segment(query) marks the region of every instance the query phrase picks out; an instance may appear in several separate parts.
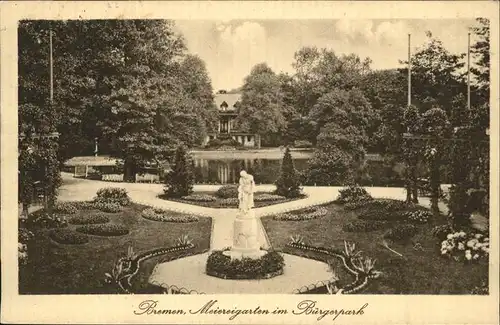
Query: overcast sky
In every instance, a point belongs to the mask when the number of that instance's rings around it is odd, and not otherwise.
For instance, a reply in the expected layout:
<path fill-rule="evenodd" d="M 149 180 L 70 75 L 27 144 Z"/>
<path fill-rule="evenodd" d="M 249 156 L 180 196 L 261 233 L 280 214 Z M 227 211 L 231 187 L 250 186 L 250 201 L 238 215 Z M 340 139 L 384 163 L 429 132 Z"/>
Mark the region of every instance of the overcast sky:
<path fill-rule="evenodd" d="M 425 31 L 431 31 L 434 36 L 440 39 L 448 50 L 455 53 L 466 53 L 468 28 L 474 24 L 474 20 L 467 20 L 248 20 L 218 21 L 180 20 L 176 21 L 176 27 L 184 36 L 190 53 L 197 54 L 205 61 L 215 91 L 221 89 L 231 89 L 241 86 L 243 79 L 255 64 L 265 62 L 276 72 L 291 72 L 294 53 L 303 46 L 314 46 L 331 49 L 338 53 L 355 53 L 362 58 L 371 57 L 373 69 L 395 68 L 400 66 L 398 61 L 407 59 L 407 33 L 412 34 L 412 52 L 425 42 Z"/>

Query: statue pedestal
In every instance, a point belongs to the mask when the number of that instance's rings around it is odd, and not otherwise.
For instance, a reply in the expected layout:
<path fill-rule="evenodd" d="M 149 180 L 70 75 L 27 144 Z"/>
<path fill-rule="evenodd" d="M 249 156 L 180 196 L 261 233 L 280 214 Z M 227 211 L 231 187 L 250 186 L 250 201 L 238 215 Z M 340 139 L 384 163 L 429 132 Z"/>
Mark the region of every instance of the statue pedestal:
<path fill-rule="evenodd" d="M 256 259 L 261 257 L 267 253 L 267 251 L 261 250 L 258 238 L 259 230 L 257 221 L 253 210 L 249 210 L 245 212 L 239 211 L 235 221 L 234 222 L 233 245 L 230 251 L 224 251 L 224 255 L 229 256 L 233 259 L 250 258 Z"/>

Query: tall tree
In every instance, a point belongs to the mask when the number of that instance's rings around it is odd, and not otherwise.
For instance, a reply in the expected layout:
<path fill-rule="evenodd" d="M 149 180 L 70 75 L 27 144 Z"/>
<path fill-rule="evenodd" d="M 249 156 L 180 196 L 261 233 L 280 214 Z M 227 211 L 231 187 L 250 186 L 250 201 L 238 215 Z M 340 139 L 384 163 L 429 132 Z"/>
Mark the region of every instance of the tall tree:
<path fill-rule="evenodd" d="M 283 109 L 284 105 L 280 81 L 277 75 L 266 64 L 262 63 L 253 67 L 250 74 L 245 78 L 245 82 L 242 89 L 242 99 L 239 113 L 236 122 L 241 129 L 250 132 L 263 135 L 263 142 L 269 144 L 279 131 L 283 131 L 286 126 L 286 122 Z"/>
<path fill-rule="evenodd" d="M 480 106 L 485 104 L 489 104 L 490 90 L 489 92 L 490 78 L 490 23 L 488 19 L 484 18 L 477 18 L 477 25 L 472 28 L 473 33 L 476 37 L 476 42 L 471 47 L 471 52 L 475 60 L 474 65 L 470 68 L 475 77 L 475 87 L 474 106 Z"/>

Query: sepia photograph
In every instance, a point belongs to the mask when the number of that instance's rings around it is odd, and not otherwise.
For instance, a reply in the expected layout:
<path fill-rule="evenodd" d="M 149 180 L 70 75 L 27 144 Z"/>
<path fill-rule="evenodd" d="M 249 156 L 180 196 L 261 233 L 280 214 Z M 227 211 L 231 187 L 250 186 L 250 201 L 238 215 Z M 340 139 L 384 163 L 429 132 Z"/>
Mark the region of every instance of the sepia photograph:
<path fill-rule="evenodd" d="M 487 16 L 444 18 L 299 18 L 247 19 L 228 15 L 227 19 L 98 18 L 20 19 L 17 23 L 17 112 L 17 147 L 17 258 L 18 296 L 119 296 L 142 295 L 132 314 L 140 315 L 177 313 L 151 298 L 156 295 L 211 295 L 190 309 L 189 314 L 218 314 L 222 307 L 212 295 L 297 295 L 293 315 L 319 314 L 318 320 L 335 318 L 317 308 L 315 300 L 332 295 L 349 295 L 367 299 L 351 315 L 363 314 L 371 295 L 486 297 L 499 289 L 491 286 L 491 265 L 499 260 L 490 254 L 490 234 L 499 230 L 490 226 L 490 203 L 497 200 L 492 194 L 490 130 L 499 131 L 490 124 L 490 77 L 491 31 L 495 26 Z M 14 200 L 16 191 L 2 187 L 2 195 Z M 6 233 L 2 214 L 2 238 Z"/>

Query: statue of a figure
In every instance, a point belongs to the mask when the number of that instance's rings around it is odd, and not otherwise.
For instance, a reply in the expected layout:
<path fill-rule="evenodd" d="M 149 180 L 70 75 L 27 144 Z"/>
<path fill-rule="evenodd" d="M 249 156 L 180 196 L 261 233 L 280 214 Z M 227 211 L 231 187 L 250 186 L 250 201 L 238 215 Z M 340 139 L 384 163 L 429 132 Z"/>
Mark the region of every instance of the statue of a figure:
<path fill-rule="evenodd" d="M 240 177 L 238 191 L 239 209 L 243 211 L 247 211 L 254 207 L 254 188 L 255 184 L 254 181 L 253 176 L 249 174 L 245 171 L 240 171 Z"/>

